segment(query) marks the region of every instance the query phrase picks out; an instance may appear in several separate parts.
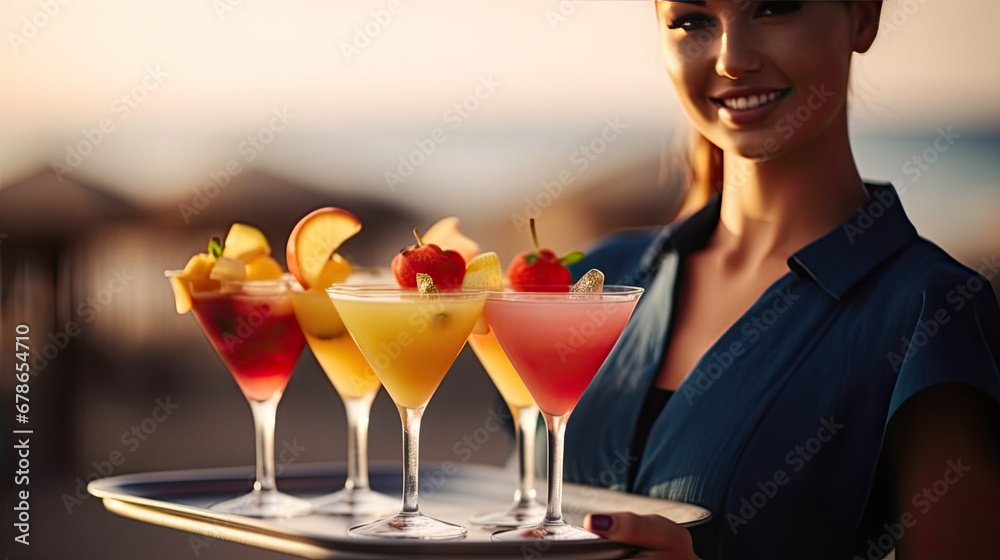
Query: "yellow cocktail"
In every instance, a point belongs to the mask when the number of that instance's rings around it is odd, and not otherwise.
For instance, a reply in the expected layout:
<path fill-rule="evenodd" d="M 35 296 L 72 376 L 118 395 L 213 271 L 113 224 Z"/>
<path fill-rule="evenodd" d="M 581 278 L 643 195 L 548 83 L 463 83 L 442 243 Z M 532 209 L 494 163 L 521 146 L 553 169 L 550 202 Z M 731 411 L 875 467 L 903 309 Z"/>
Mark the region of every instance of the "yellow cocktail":
<path fill-rule="evenodd" d="M 345 399 L 363 398 L 373 396 L 381 386 L 377 377 L 344 325 L 333 304 L 325 292 L 317 291 L 299 291 L 293 293 L 292 301 L 295 313 L 309 346 L 323 370 L 341 397 Z"/>
<path fill-rule="evenodd" d="M 426 406 L 468 338 L 484 307 L 486 292 L 451 292 L 427 294 L 404 288 L 363 286 L 334 286 L 327 291 L 345 325 L 399 410 L 403 426 L 404 466 L 404 491 L 402 511 L 396 516 L 353 528 L 349 532 L 352 536 L 386 538 L 431 539 L 451 539 L 464 537 L 466 528 L 421 515 L 418 504 L 418 457 L 420 421 Z"/>
<path fill-rule="evenodd" d="M 484 298 L 441 299 L 450 294 L 422 296 L 403 293 L 401 299 L 369 301 L 358 299 L 334 299 L 335 305 L 358 345 L 393 400 L 400 407 L 416 409 L 426 405 L 462 348 L 483 309 Z"/>
<path fill-rule="evenodd" d="M 303 290 L 296 286 L 291 293 L 294 311 L 307 342 L 324 372 L 344 402 L 347 419 L 348 435 L 347 474 L 344 489 L 312 500 L 315 510 L 321 513 L 358 516 L 385 514 L 393 511 L 399 501 L 370 489 L 367 460 L 367 442 L 370 408 L 381 386 L 377 377 L 344 325 L 335 307 L 324 290 Z"/>
<path fill-rule="evenodd" d="M 515 493 L 513 505 L 507 510 L 479 515 L 469 520 L 474 524 L 499 527 L 530 525 L 542 521 L 546 508 L 535 501 L 536 491 L 534 487 L 534 444 L 539 410 L 530 393 L 499 343 L 494 333 L 491 329 L 487 334 L 470 334 L 469 343 L 503 398 L 512 415 L 518 456 L 519 486 Z"/>
<path fill-rule="evenodd" d="M 469 338 L 469 343 L 504 400 L 511 410 L 535 406 L 534 400 L 500 345 L 494 333 L 490 331 L 489 333 L 481 335 L 472 334 Z"/>

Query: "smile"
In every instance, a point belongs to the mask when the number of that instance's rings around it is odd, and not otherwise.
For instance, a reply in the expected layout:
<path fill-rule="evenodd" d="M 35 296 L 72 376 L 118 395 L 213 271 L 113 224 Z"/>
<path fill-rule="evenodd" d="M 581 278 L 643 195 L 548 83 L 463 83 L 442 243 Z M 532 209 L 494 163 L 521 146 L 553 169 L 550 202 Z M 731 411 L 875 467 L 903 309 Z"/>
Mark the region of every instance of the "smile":
<path fill-rule="evenodd" d="M 711 101 L 716 104 L 732 110 L 745 110 L 754 109 L 774 102 L 786 96 L 791 91 L 791 87 L 783 90 L 778 90 L 769 92 L 750 95 L 736 96 L 724 98 L 710 98 Z"/>

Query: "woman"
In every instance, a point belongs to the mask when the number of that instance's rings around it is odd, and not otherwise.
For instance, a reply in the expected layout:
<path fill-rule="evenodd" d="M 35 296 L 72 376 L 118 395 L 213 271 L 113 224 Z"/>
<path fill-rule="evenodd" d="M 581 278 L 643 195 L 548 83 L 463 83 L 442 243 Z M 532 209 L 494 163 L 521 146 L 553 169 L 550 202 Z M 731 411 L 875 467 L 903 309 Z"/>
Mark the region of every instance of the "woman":
<path fill-rule="evenodd" d="M 997 406 L 1000 401 L 1000 313 L 988 282 L 915 233 L 891 185 L 863 182 L 849 146 L 846 105 L 851 54 L 865 52 L 875 40 L 882 2 L 657 2 L 667 67 L 687 116 L 702 137 L 694 179 L 702 209 L 656 233 L 622 235 L 599 247 L 579 268 L 600 267 L 612 282 L 641 285 L 647 290 L 620 342 L 578 406 L 567 433 L 566 479 L 700 504 L 713 512 L 712 522 L 688 531 L 661 517 L 608 512 L 587 517 L 586 526 L 603 537 L 648 548 L 652 558 L 881 558 L 895 547 L 899 558 L 994 558 L 1000 549 Z M 627 456 L 629 469 L 614 461 Z"/>

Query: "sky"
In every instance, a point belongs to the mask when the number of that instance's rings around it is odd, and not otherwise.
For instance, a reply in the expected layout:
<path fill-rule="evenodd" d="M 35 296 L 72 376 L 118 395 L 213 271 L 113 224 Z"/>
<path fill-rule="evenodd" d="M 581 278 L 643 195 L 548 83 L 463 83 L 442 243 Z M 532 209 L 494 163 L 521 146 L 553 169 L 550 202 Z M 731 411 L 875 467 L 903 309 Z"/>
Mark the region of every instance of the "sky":
<path fill-rule="evenodd" d="M 262 0 L 6 0 L 0 8 L 0 189 L 57 163 L 70 170 L 65 176 L 98 185 L 141 206 L 153 207 L 177 200 L 235 159 L 242 169 L 260 169 L 325 189 L 367 192 L 419 206 L 437 198 L 459 210 L 488 207 L 512 193 L 534 192 L 540 182 L 571 166 L 572 155 L 615 121 L 624 132 L 593 166 L 606 174 L 658 156 L 683 118 L 661 63 L 653 5 L 651 1 L 509 0 L 379 0 L 266 2 Z M 995 130 L 1000 126 L 1000 75 L 992 61 L 1000 3 L 984 0 L 890 0 L 885 4 L 881 34 L 871 53 L 855 58 L 851 126 L 859 133 L 928 134 L 945 125 Z M 402 174 L 400 159 L 420 148 L 427 157 L 404 182 L 393 184 L 387 173 Z M 469 202 L 469 181 L 481 185 Z"/>

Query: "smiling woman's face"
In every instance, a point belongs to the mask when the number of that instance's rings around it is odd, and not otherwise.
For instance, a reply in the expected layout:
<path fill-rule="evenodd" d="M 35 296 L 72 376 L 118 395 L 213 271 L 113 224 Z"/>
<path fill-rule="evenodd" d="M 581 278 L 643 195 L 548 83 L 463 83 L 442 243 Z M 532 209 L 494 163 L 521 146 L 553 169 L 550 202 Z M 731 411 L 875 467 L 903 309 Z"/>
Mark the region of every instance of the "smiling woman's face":
<path fill-rule="evenodd" d="M 659 1 L 657 9 L 668 70 L 686 114 L 698 130 L 710 141 L 724 150 L 757 160 L 770 160 L 786 154 L 829 129 L 831 122 L 843 115 L 847 94 L 850 57 L 854 49 L 851 9 L 841 2 L 689 2 Z"/>

